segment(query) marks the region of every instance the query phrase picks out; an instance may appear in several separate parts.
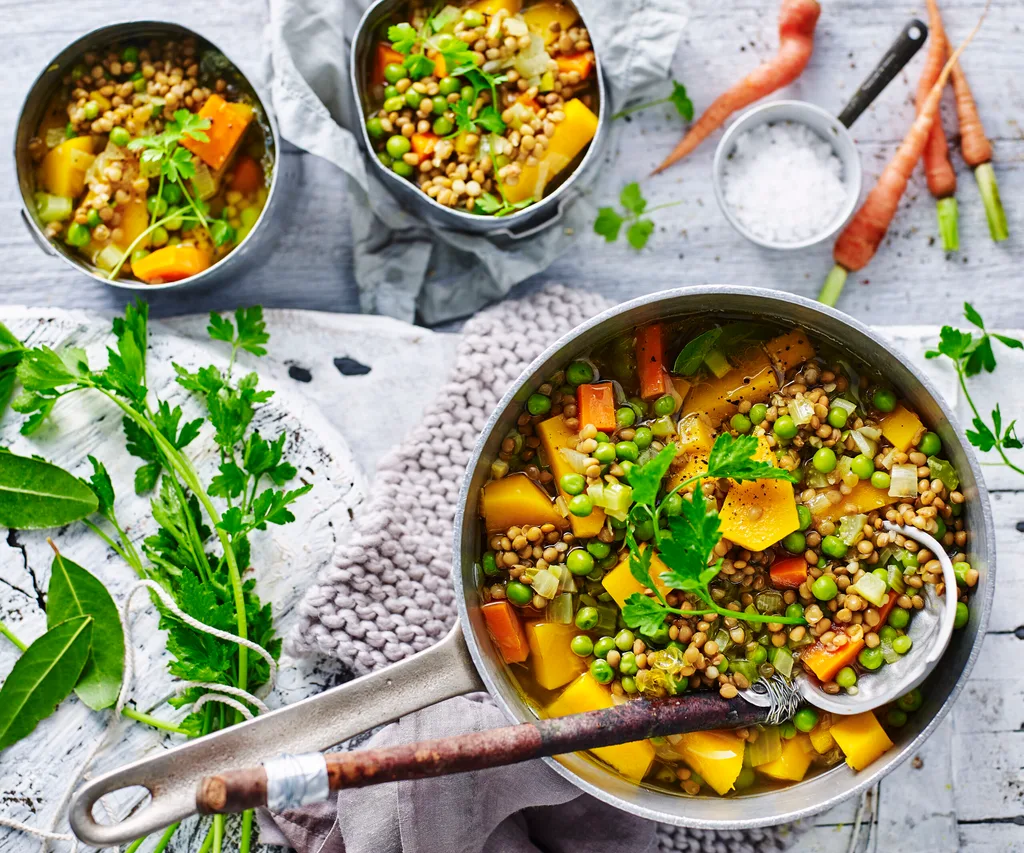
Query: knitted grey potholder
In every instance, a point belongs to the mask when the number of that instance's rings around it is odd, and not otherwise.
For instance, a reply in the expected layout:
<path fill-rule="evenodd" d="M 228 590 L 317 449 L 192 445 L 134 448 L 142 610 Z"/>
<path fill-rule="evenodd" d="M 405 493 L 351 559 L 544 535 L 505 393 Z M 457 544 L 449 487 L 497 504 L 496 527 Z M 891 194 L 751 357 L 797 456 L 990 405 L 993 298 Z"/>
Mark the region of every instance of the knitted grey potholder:
<path fill-rule="evenodd" d="M 463 475 L 478 436 L 501 396 L 527 365 L 551 343 L 577 325 L 610 306 L 604 297 L 556 285 L 523 300 L 504 302 L 475 316 L 465 326 L 450 380 L 426 410 L 421 424 L 378 465 L 373 498 L 357 513 L 354 536 L 337 550 L 332 565 L 323 570 L 305 597 L 290 648 L 297 653 L 317 652 L 340 659 L 361 674 L 403 659 L 432 645 L 446 634 L 457 616 L 451 580 L 453 520 Z M 673 853 L 772 853 L 783 850 L 793 840 L 792 828 L 723 832 L 702 831 L 662 825 L 658 833 L 662 850 Z"/>

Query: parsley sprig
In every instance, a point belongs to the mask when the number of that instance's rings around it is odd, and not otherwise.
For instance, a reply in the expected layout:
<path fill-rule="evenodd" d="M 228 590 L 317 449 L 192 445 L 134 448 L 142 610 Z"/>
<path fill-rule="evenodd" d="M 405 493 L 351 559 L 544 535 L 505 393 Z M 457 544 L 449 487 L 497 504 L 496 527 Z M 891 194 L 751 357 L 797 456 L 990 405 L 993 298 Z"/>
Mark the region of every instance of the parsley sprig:
<path fill-rule="evenodd" d="M 681 201 L 672 202 L 649 208 L 637 182 L 632 182 L 621 189 L 619 201 L 626 214 L 621 214 L 612 207 L 607 206 L 599 208 L 597 218 L 594 224 L 594 231 L 605 238 L 606 242 L 613 242 L 618 239 L 622 226 L 628 222 L 626 235 L 629 244 L 639 251 L 645 247 L 654 229 L 654 221 L 644 218 L 642 214 L 678 205 Z"/>
<path fill-rule="evenodd" d="M 1023 349 L 1024 345 L 1020 340 L 988 331 L 980 314 L 970 303 L 964 302 L 964 315 L 969 322 L 981 330 L 981 334 L 959 330 L 950 326 L 942 327 L 937 349 L 925 352 L 926 358 L 931 359 L 942 357 L 948 358 L 953 364 L 961 388 L 973 414 L 973 430 L 967 430 L 966 435 L 971 444 L 983 452 L 995 450 L 1005 465 L 1020 474 L 1024 474 L 1024 469 L 1011 462 L 1006 453 L 1007 449 L 1021 449 L 1023 445 L 1016 433 L 1016 419 L 1004 427 L 1002 414 L 997 403 L 991 414 L 991 425 L 983 419 L 968 389 L 966 379 L 977 375 L 983 371 L 990 373 L 996 369 L 996 361 L 992 342 L 994 338 L 1010 349 Z"/>
<path fill-rule="evenodd" d="M 672 93 L 664 98 L 627 107 L 612 116 L 612 120 L 655 106 L 668 103 L 672 103 L 681 117 L 688 121 L 692 121 L 694 114 L 694 106 L 688 95 L 686 88 L 682 83 L 672 80 Z"/>
<path fill-rule="evenodd" d="M 710 562 L 721 536 L 717 508 L 707 502 L 700 485 L 703 478 L 726 478 L 741 482 L 762 479 L 783 479 L 795 482 L 794 474 L 754 458 L 758 445 L 758 439 L 751 435 L 734 436 L 725 432 L 717 438 L 709 455 L 707 470 L 678 484 L 658 501 L 662 481 L 679 451 L 675 444 L 669 444 L 648 462 L 631 470 L 629 478 L 635 504 L 631 512 L 626 534 L 631 575 L 642 585 L 653 590 L 656 598 L 636 593 L 629 596 L 623 609 L 623 617 L 627 625 L 647 634 L 655 633 L 668 615 L 695 616 L 717 615 L 761 623 L 804 624 L 802 618 L 744 612 L 722 607 L 712 596 L 709 585 L 721 571 L 723 559 Z M 691 594 L 706 606 L 702 610 L 687 610 L 671 607 L 652 578 L 651 567 L 655 551 L 669 569 L 659 578 L 665 586 Z M 660 526 L 668 498 L 696 483 L 689 500 L 683 498 L 679 514 L 667 517 L 665 531 Z M 636 523 L 651 521 L 654 532 L 653 547 L 641 548 L 636 541 Z"/>
<path fill-rule="evenodd" d="M 505 216 L 527 207 L 534 202 L 533 196 L 515 203 L 508 201 L 503 188 L 499 182 L 498 187 L 501 199 L 488 192 L 483 192 L 476 200 L 473 211 L 496 217 Z"/>

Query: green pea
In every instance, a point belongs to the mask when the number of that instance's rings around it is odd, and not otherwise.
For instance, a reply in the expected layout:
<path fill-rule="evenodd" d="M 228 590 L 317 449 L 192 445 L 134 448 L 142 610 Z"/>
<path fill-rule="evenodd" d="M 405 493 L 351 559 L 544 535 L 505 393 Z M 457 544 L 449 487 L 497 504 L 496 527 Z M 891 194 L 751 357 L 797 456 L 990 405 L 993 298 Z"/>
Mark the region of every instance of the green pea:
<path fill-rule="evenodd" d="M 632 676 L 623 676 L 620 681 L 622 687 L 625 693 L 630 694 L 635 694 L 637 691 L 635 680 Z"/>
<path fill-rule="evenodd" d="M 86 246 L 90 241 L 91 237 L 90 230 L 86 225 L 76 222 L 72 222 L 69 226 L 65 238 L 65 242 L 72 246 L 79 248 Z"/>
<path fill-rule="evenodd" d="M 941 450 L 941 441 L 938 435 L 932 432 L 926 432 L 922 437 L 917 447 L 918 451 L 928 456 L 936 456 Z"/>
<path fill-rule="evenodd" d="M 846 556 L 848 547 L 839 537 L 832 535 L 826 535 L 822 541 L 821 546 L 821 550 L 827 555 L 836 559 L 840 559 Z"/>
<path fill-rule="evenodd" d="M 568 506 L 569 512 L 573 515 L 579 517 L 587 517 L 593 512 L 593 501 L 587 494 L 578 494 L 570 499 Z"/>
<path fill-rule="evenodd" d="M 474 28 L 482 26 L 485 22 L 484 16 L 480 11 L 473 9 L 468 9 L 462 13 L 462 19 L 467 28 Z"/>
<path fill-rule="evenodd" d="M 625 676 L 635 676 L 639 668 L 637 663 L 635 654 L 631 651 L 627 650 L 622 655 L 618 668 L 620 673 Z"/>
<path fill-rule="evenodd" d="M 524 606 L 530 604 L 533 599 L 533 592 L 530 587 L 517 581 L 510 581 L 506 586 L 506 595 L 509 601 L 517 605 Z"/>
<path fill-rule="evenodd" d="M 384 77 L 387 82 L 393 84 L 406 77 L 406 70 L 402 64 L 398 63 L 388 63 L 383 70 Z"/>
<path fill-rule="evenodd" d="M 911 713 L 919 709 L 923 703 L 923 698 L 920 689 L 915 688 L 897 700 L 897 706 L 902 710 L 908 713 Z"/>
<path fill-rule="evenodd" d="M 794 531 L 782 539 L 782 546 L 791 553 L 796 554 L 803 553 L 806 548 L 806 537 L 801 531 Z"/>
<path fill-rule="evenodd" d="M 163 198 L 159 196 L 152 196 L 147 199 L 147 209 L 151 215 L 158 217 L 164 216 L 168 209 L 168 202 Z"/>
<path fill-rule="evenodd" d="M 898 635 L 897 630 L 891 625 L 884 625 L 878 632 L 879 638 L 883 641 L 888 641 L 890 644 Z"/>
<path fill-rule="evenodd" d="M 393 160 L 385 151 L 381 151 L 376 154 L 378 159 L 386 168 L 390 169 L 393 163 Z"/>
<path fill-rule="evenodd" d="M 862 480 L 869 479 L 874 472 L 875 468 L 873 458 L 864 454 L 859 454 L 851 461 L 851 471 L 855 474 Z"/>
<path fill-rule="evenodd" d="M 792 721 L 786 721 L 780 725 L 779 730 L 780 736 L 784 739 L 789 740 L 796 736 L 797 730 Z"/>
<path fill-rule="evenodd" d="M 821 601 L 829 601 L 835 598 L 838 593 L 838 588 L 834 578 L 830 575 L 825 574 L 814 580 L 811 586 L 811 591 L 815 598 Z"/>
<path fill-rule="evenodd" d="M 390 85 L 384 88 L 383 97 L 387 100 L 398 97 L 402 94 L 394 85 Z"/>
<path fill-rule="evenodd" d="M 575 575 L 580 576 L 588 575 L 594 570 L 595 564 L 594 558 L 587 550 L 580 548 L 576 548 L 569 552 L 566 559 L 566 564 L 570 572 Z"/>
<path fill-rule="evenodd" d="M 126 147 L 131 140 L 131 134 L 124 128 L 119 126 L 113 128 L 109 134 L 109 141 L 119 147 Z"/>
<path fill-rule="evenodd" d="M 439 35 L 435 43 L 436 48 L 440 51 L 450 50 L 454 45 L 456 40 L 454 36 L 448 33 L 444 33 Z"/>
<path fill-rule="evenodd" d="M 892 640 L 892 648 L 899 654 L 904 655 L 908 653 L 912 647 L 913 643 L 912 638 L 906 635 L 901 635 Z"/>
<path fill-rule="evenodd" d="M 874 471 L 871 475 L 870 480 L 873 487 L 877 489 L 886 491 L 890 488 L 891 480 L 890 474 L 884 471 Z"/>
<path fill-rule="evenodd" d="M 876 410 L 885 413 L 892 412 L 895 408 L 897 400 L 894 392 L 888 389 L 880 388 L 875 390 L 872 398 L 872 402 Z"/>
<path fill-rule="evenodd" d="M 752 406 L 749 413 L 749 418 L 754 425 L 761 424 L 765 419 L 767 415 L 767 405 L 759 403 Z"/>
<path fill-rule="evenodd" d="M 493 576 L 498 574 L 500 570 L 497 565 L 495 554 L 489 551 L 484 554 L 482 561 L 482 569 L 484 574 L 488 576 Z"/>
<path fill-rule="evenodd" d="M 846 666 L 841 669 L 837 674 L 835 680 L 838 685 L 842 688 L 847 689 L 854 686 L 857 681 L 857 676 L 856 672 L 852 667 Z"/>
<path fill-rule="evenodd" d="M 630 473 L 636 464 L 627 460 L 624 460 L 619 463 L 621 468 L 622 468 L 627 482 L 629 481 L 629 477 Z"/>
<path fill-rule="evenodd" d="M 775 422 L 773 428 L 774 434 L 779 438 L 785 440 L 791 439 L 797 435 L 798 428 L 792 417 L 787 414 L 778 418 Z"/>
<path fill-rule="evenodd" d="M 560 488 L 566 493 L 571 496 L 581 495 L 587 485 L 585 479 L 582 475 L 574 473 L 569 473 L 562 476 L 559 481 Z"/>
<path fill-rule="evenodd" d="M 614 638 L 607 636 L 603 636 L 597 640 L 594 646 L 594 654 L 599 658 L 606 658 L 609 653 L 616 649 Z"/>
<path fill-rule="evenodd" d="M 450 76 L 445 76 L 439 81 L 438 85 L 440 94 L 447 96 L 455 93 L 460 90 L 460 82 L 458 78 Z"/>
<path fill-rule="evenodd" d="M 759 665 L 767 660 L 767 650 L 759 644 L 753 651 L 748 654 L 748 659 L 755 664 Z"/>
<path fill-rule="evenodd" d="M 252 228 L 258 219 L 261 211 L 255 207 L 251 206 L 243 209 L 239 214 L 240 221 L 243 228 Z"/>
<path fill-rule="evenodd" d="M 683 499 L 679 493 L 673 493 L 664 499 L 661 505 L 661 512 L 667 517 L 677 516 L 681 514 L 683 507 Z"/>
<path fill-rule="evenodd" d="M 440 94 L 432 97 L 433 109 L 434 113 L 440 115 L 444 113 L 448 108 L 449 106 L 446 98 Z"/>
<path fill-rule="evenodd" d="M 591 382 L 595 376 L 593 367 L 588 362 L 578 361 L 570 364 L 566 371 L 566 380 L 572 385 L 577 386 Z"/>
<path fill-rule="evenodd" d="M 180 208 L 175 208 L 168 211 L 168 217 L 164 223 L 164 227 L 169 231 L 176 231 L 182 229 L 184 222 L 184 211 Z"/>
<path fill-rule="evenodd" d="M 130 260 L 132 264 L 137 263 L 146 257 L 150 254 L 149 250 L 143 248 L 139 248 L 132 252 Z"/>
<path fill-rule="evenodd" d="M 872 573 L 886 583 L 888 589 L 888 572 L 886 568 L 879 567 L 873 570 Z"/>
<path fill-rule="evenodd" d="M 620 441 L 615 446 L 615 452 L 618 459 L 636 462 L 639 455 L 639 449 L 635 442 L 631 441 Z"/>
<path fill-rule="evenodd" d="M 582 630 L 592 630 L 598 623 L 600 614 L 596 607 L 586 606 L 578 610 L 575 617 L 575 623 L 576 627 Z"/>
<path fill-rule="evenodd" d="M 653 441 L 653 432 L 647 427 L 642 426 L 636 429 L 633 441 L 640 451 L 648 449 Z"/>
<path fill-rule="evenodd" d="M 896 606 L 890 613 L 888 619 L 888 623 L 897 629 L 902 630 L 906 628 L 910 620 L 910 611 Z"/>
<path fill-rule="evenodd" d="M 386 144 L 386 149 L 389 155 L 396 159 L 400 158 L 411 150 L 411 141 L 401 134 L 391 135 Z"/>
<path fill-rule="evenodd" d="M 391 167 L 393 172 L 403 178 L 411 178 L 415 172 L 415 167 L 407 163 L 403 160 L 395 160 Z"/>
<path fill-rule="evenodd" d="M 935 534 L 935 538 L 941 541 L 944 537 L 947 531 L 947 527 L 944 521 L 939 515 L 935 519 L 937 527 Z"/>
<path fill-rule="evenodd" d="M 654 523 L 649 518 L 635 524 L 634 528 L 635 538 L 639 541 L 648 541 L 652 539 L 654 535 Z"/>
<path fill-rule="evenodd" d="M 616 634 L 614 640 L 616 648 L 623 652 L 631 650 L 635 641 L 635 637 L 632 631 L 627 629 L 623 629 Z"/>
<path fill-rule="evenodd" d="M 963 602 L 958 602 L 955 609 L 954 626 L 955 629 L 961 629 L 969 622 L 969 609 L 967 604 Z"/>
<path fill-rule="evenodd" d="M 756 775 L 752 767 L 742 767 L 734 783 L 735 790 L 744 790 L 752 786 L 756 780 Z"/>
<path fill-rule="evenodd" d="M 627 527 L 628 523 L 625 519 L 621 520 L 613 517 L 609 517 L 609 522 L 610 526 L 613 531 L 622 531 Z"/>
<path fill-rule="evenodd" d="M 849 416 L 847 410 L 841 407 L 833 406 L 828 413 L 827 420 L 830 426 L 841 430 L 846 424 Z"/>
<path fill-rule="evenodd" d="M 161 226 L 157 226 L 151 233 L 150 237 L 151 245 L 155 247 L 160 247 L 168 243 L 170 238 L 166 229 Z"/>
<path fill-rule="evenodd" d="M 813 465 L 815 469 L 822 473 L 829 473 L 835 470 L 837 463 L 836 454 L 831 448 L 823 447 L 816 451 L 813 457 Z"/>
<path fill-rule="evenodd" d="M 452 132 L 454 127 L 453 122 L 445 116 L 440 116 L 434 120 L 432 127 L 434 133 L 439 136 L 446 136 Z"/>
<path fill-rule="evenodd" d="M 730 420 L 731 427 L 737 432 L 743 434 L 750 432 L 752 425 L 751 419 L 742 413 L 735 413 Z"/>
<path fill-rule="evenodd" d="M 530 396 L 527 401 L 527 409 L 530 414 L 536 416 L 546 415 L 551 410 L 551 398 L 545 395 L 536 393 Z"/>
<path fill-rule="evenodd" d="M 612 549 L 610 545 L 598 539 L 593 539 L 586 546 L 587 551 L 597 560 L 603 560 L 609 557 Z"/>
<path fill-rule="evenodd" d="M 615 671 L 606 660 L 598 659 L 592 662 L 590 666 L 590 672 L 593 678 L 600 684 L 608 684 L 615 678 Z"/>
<path fill-rule="evenodd" d="M 819 715 L 816 709 L 809 706 L 802 706 L 796 713 L 793 718 L 793 722 L 797 730 L 807 733 L 813 730 L 817 725 L 819 721 Z"/>
<path fill-rule="evenodd" d="M 475 99 L 476 95 L 476 89 L 470 85 L 464 85 L 460 91 L 460 99 L 463 101 L 472 103 Z"/>
<path fill-rule="evenodd" d="M 405 108 L 405 101 L 403 96 L 397 96 L 392 98 L 388 99 L 383 102 L 383 111 L 390 113 L 399 112 Z"/>
<path fill-rule="evenodd" d="M 98 117 L 100 110 L 99 104 L 93 100 L 89 100 L 84 107 L 84 114 L 86 119 L 91 121 Z"/>
<path fill-rule="evenodd" d="M 799 505 L 797 508 L 798 519 L 799 523 L 799 529 L 803 531 L 807 530 L 813 522 L 813 516 L 809 509 L 803 505 Z"/>
<path fill-rule="evenodd" d="M 953 562 L 953 569 L 957 580 L 958 586 L 968 587 L 966 580 L 966 574 L 971 568 L 969 564 L 961 560 Z"/>
<path fill-rule="evenodd" d="M 656 415 L 660 416 L 671 415 L 676 411 L 676 401 L 674 397 L 670 395 L 664 395 L 655 400 L 653 408 Z"/>
<path fill-rule="evenodd" d="M 598 445 L 591 455 L 601 464 L 608 464 L 614 461 L 616 457 L 616 453 L 615 446 L 609 443 L 603 443 Z"/>
<path fill-rule="evenodd" d="M 132 80 L 133 88 L 136 93 L 141 93 L 145 91 L 147 87 L 146 81 L 143 77 L 139 76 L 138 78 Z"/>
<path fill-rule="evenodd" d="M 898 708 L 890 708 L 887 712 L 886 720 L 889 725 L 898 728 L 904 726 L 908 719 L 907 713 Z"/>
<path fill-rule="evenodd" d="M 610 438 L 608 434 L 604 432 L 597 432 L 594 438 L 596 442 L 600 443 L 606 443 L 610 442 Z"/>
<path fill-rule="evenodd" d="M 129 62 L 134 63 L 138 61 L 139 57 L 139 52 L 137 48 L 133 46 L 128 46 L 122 51 L 121 58 L 123 62 Z"/>
<path fill-rule="evenodd" d="M 804 614 L 804 606 L 798 602 L 795 602 L 787 606 L 785 613 L 786 616 L 790 618 L 803 618 Z"/>
<path fill-rule="evenodd" d="M 414 109 L 418 108 L 422 100 L 423 96 L 422 94 L 414 89 L 410 88 L 406 90 L 403 96 L 406 105 Z"/>
<path fill-rule="evenodd" d="M 872 671 L 879 669 L 884 663 L 884 658 L 880 647 L 874 648 L 864 648 L 858 655 L 858 663 L 865 669 Z"/>
<path fill-rule="evenodd" d="M 636 414 L 632 407 L 624 406 L 616 410 L 616 423 L 619 428 L 626 428 L 632 426 L 636 418 Z"/>
<path fill-rule="evenodd" d="M 72 80 L 79 80 L 84 77 L 85 77 L 90 73 L 84 65 L 78 64 L 71 69 L 71 76 Z"/>
<path fill-rule="evenodd" d="M 729 659 L 724 657 L 723 657 L 720 663 L 717 665 L 720 673 L 728 672 L 729 664 Z"/>
<path fill-rule="evenodd" d="M 593 653 L 594 645 L 592 639 L 588 636 L 584 634 L 580 634 L 573 637 L 570 644 L 570 647 L 573 653 L 580 657 L 588 657 Z"/>

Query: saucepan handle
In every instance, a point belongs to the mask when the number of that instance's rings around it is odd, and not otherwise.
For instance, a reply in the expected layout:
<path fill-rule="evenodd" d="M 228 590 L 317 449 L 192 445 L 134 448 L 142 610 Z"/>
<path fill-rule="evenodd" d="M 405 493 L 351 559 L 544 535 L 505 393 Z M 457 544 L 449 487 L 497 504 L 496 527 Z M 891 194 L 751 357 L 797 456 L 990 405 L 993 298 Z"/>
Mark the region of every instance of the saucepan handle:
<path fill-rule="evenodd" d="M 70 825 L 80 840 L 95 847 L 106 847 L 132 841 L 196 813 L 196 789 L 204 776 L 259 763 L 269 753 L 304 753 L 320 751 L 360 733 L 446 699 L 483 689 L 458 623 L 442 641 L 415 656 L 302 701 L 225 730 L 201 738 L 150 758 L 141 760 L 91 780 L 76 792 L 70 806 Z M 131 786 L 142 786 L 150 792 L 151 800 L 132 815 L 115 824 L 100 824 L 93 816 L 94 806 L 103 795 Z"/>

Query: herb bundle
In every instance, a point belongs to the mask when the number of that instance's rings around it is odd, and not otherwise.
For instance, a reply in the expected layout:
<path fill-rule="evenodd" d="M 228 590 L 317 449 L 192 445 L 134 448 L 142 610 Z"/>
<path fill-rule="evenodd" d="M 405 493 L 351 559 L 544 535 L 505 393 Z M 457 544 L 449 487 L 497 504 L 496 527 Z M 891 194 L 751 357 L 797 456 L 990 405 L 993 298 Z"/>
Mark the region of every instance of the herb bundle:
<path fill-rule="evenodd" d="M 639 250 L 645 247 L 654 229 L 654 222 L 647 218 L 643 218 L 643 214 L 674 206 L 682 202 L 672 202 L 649 208 L 637 182 L 632 182 L 621 189 L 619 201 L 625 213 L 621 214 L 611 206 L 600 207 L 594 225 L 594 232 L 604 237 L 607 242 L 613 242 L 618 239 L 622 226 L 628 223 L 626 233 L 627 240 L 633 248 Z"/>

